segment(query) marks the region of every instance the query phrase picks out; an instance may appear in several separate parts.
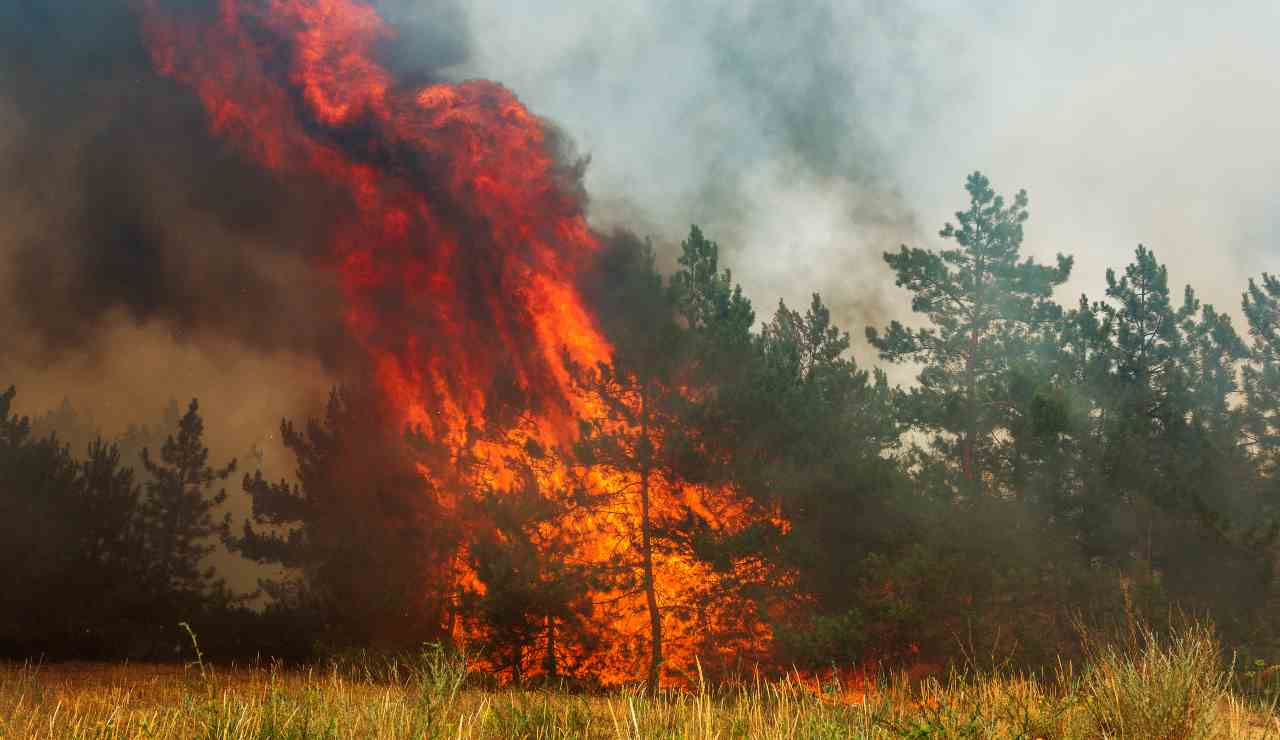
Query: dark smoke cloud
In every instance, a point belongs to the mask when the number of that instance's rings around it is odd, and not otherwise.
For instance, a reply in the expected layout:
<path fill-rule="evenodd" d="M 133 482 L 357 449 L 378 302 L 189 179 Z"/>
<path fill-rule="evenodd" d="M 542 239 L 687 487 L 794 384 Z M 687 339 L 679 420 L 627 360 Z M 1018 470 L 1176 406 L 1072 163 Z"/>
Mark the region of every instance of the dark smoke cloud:
<path fill-rule="evenodd" d="M 443 80 L 442 71 L 465 62 L 470 53 L 470 40 L 466 14 L 462 6 L 452 0 L 373 0 L 382 18 L 395 30 L 395 37 L 383 48 L 383 58 L 389 68 L 396 70 L 399 81 L 407 85 L 426 84 Z"/>
<path fill-rule="evenodd" d="M 132 423 L 155 423 L 168 400 L 201 397 L 213 458 L 264 467 L 270 475 L 288 475 L 294 463 L 276 439 L 280 419 L 311 416 L 320 408 L 329 387 L 364 373 L 365 354 L 345 335 L 339 286 L 325 262 L 331 220 L 346 200 L 311 181 L 268 173 L 209 131 L 208 116 L 190 88 L 156 74 L 131 0 L 12 0 L 0 4 L 0 387 L 17 384 L 19 410 L 36 416 L 68 398 L 80 414 L 78 424 L 115 436 Z M 379 4 L 398 32 L 383 51 L 388 62 L 409 84 L 441 80 L 441 70 L 467 58 L 463 11 L 453 3 L 384 0 Z M 213 17 L 214 0 L 170 0 L 173 11 Z M 258 573 L 233 559 L 224 563 L 236 586 L 248 587 Z M 233 513 L 244 514 L 245 500 L 232 498 Z"/>
<path fill-rule="evenodd" d="M 320 193 L 264 175 L 210 135 L 203 110 L 192 94 L 155 75 L 140 38 L 138 20 L 124 3 L 29 3 L 9 6 L 0 22 L 0 94 L 22 123 L 1 166 L 8 223 L 23 223 L 25 229 L 0 233 L 14 317 L 36 335 L 51 357 L 92 347 L 105 319 L 122 315 L 133 322 L 167 321 L 177 334 L 217 333 L 256 348 L 285 348 L 337 360 L 341 349 L 336 294 L 327 277 L 307 264 L 322 241 L 322 224 L 310 220 Z"/>
<path fill-rule="evenodd" d="M 0 11 L 0 108 L 13 115 L 0 168 L 6 223 L 21 225 L 0 231 L 0 241 L 13 313 L 52 356 L 91 346 L 105 318 L 121 316 L 138 323 L 163 321 L 178 335 L 219 334 L 258 350 L 288 350 L 321 358 L 329 367 L 340 368 L 356 355 L 343 339 L 339 298 L 329 273 L 320 266 L 328 224 L 323 215 L 340 207 L 340 201 L 311 184 L 269 174 L 209 132 L 206 113 L 189 89 L 157 75 L 142 41 L 139 18 L 124 1 L 97 2 L 18 2 Z M 383 8 L 398 30 L 385 53 L 412 80 L 439 80 L 438 69 L 466 58 L 459 9 L 443 4 L 386 0 Z M 173 3 L 189 13 L 212 13 L 213 2 Z"/>

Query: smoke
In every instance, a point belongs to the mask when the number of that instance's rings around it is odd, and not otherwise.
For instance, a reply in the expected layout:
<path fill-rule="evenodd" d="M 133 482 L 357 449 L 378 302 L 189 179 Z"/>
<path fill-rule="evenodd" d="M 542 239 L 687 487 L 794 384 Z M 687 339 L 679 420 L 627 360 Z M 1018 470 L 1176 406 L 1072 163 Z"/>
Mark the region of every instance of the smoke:
<path fill-rule="evenodd" d="M 333 279 L 309 265 L 321 234 L 307 216 L 325 197 L 304 185 L 267 178 L 208 135 L 198 103 L 152 71 L 139 37 L 137 18 L 123 3 L 18 3 L 0 12 L 0 112 L 17 121 L 0 147 L 0 259 L 4 266 L 4 330 L 19 343 L 0 364 L 14 382 L 32 379 L 12 376 L 19 369 L 53 375 L 70 366 L 86 368 L 76 387 L 84 394 L 106 392 L 122 378 L 106 377 L 87 361 L 167 347 L 178 353 L 184 343 L 223 340 L 224 352 L 282 352 L 320 358 L 328 369 L 340 368 L 345 356 Z M 148 327 L 146 349 L 111 344 L 125 327 Z M 188 392 L 199 392 L 199 378 Z"/>
<path fill-rule="evenodd" d="M 1033 198 L 1027 249 L 1038 256 L 1073 252 L 1079 265 L 1069 291 L 1099 293 L 1104 268 L 1122 265 L 1140 240 L 1169 262 L 1175 282 L 1193 281 L 1209 301 L 1233 309 L 1246 278 L 1263 270 L 1278 227 L 1275 205 L 1279 151 L 1269 140 L 1280 118 L 1271 70 L 1280 56 L 1267 34 L 1280 11 L 1265 2 L 1235 2 L 1209 12 L 1189 5 L 995 2 L 977 11 L 963 3 L 820 2 L 793 9 L 762 2 L 648 3 L 608 9 L 578 0 L 532 6 L 476 0 L 464 4 L 383 0 L 378 7 L 397 32 L 382 52 L 402 80 L 412 83 L 477 77 L 501 80 L 536 112 L 557 122 L 592 160 L 586 173 L 593 223 L 606 231 L 621 225 L 656 238 L 668 269 L 689 223 L 699 223 L 725 247 L 725 258 L 764 314 L 777 296 L 799 306 L 817 289 L 857 337 L 861 325 L 906 314 L 905 296 L 894 288 L 879 255 L 901 242 L 936 245 L 935 229 L 963 204 L 963 175 L 980 167 L 1006 192 L 1025 186 Z M 334 367 L 355 354 L 343 348 L 331 276 L 305 257 L 325 242 L 311 216 L 328 194 L 262 172 L 210 134 L 192 95 L 155 75 L 139 39 L 137 17 L 122 3 L 15 3 L 0 13 L 5 29 L 0 94 L 0 187 L 4 187 L 1 276 L 11 287 L 10 331 L 45 353 L 86 346 L 104 316 L 171 323 L 179 336 L 212 332 L 257 348 L 290 348 Z"/>
<path fill-rule="evenodd" d="M 1264 0 L 1201 7 L 1191 3 L 923 2 L 820 2 L 797 5 L 759 2 L 647 3 L 608 8 L 580 0 L 515 7 L 495 0 L 474 0 L 467 5 L 475 51 L 459 73 L 503 79 L 535 110 L 558 121 L 593 159 L 586 180 L 596 224 L 629 224 L 667 246 L 668 261 L 692 221 L 724 243 L 728 261 L 763 313 L 779 295 L 795 306 L 818 289 L 857 337 L 863 324 L 907 316 L 908 305 L 879 256 L 901 242 L 938 247 L 937 229 L 965 204 L 964 175 L 977 168 L 987 173 L 1000 191 L 1029 190 L 1032 210 L 1026 250 L 1043 259 L 1061 251 L 1077 255 L 1077 275 L 1060 297 L 1069 304 L 1080 291 L 1101 294 L 1105 267 L 1127 264 L 1139 240 L 1155 248 L 1176 282 L 1191 282 L 1219 308 L 1235 309 L 1247 277 L 1264 270 L 1278 231 L 1276 125 L 1280 120 L 1275 70 L 1280 52 L 1272 37 L 1280 9 Z M 859 340 L 854 350 L 865 360 L 874 353 Z"/>
<path fill-rule="evenodd" d="M 365 358 L 344 331 L 339 281 L 323 262 L 329 248 L 330 215 L 342 206 L 343 198 L 313 179 L 268 172 L 210 131 L 206 112 L 192 91 L 156 73 L 133 2 L 108 0 L 98 3 L 21 1 L 0 6 L 0 326 L 9 346 L 0 355 L 0 380 L 30 386 L 78 367 L 75 395 L 108 396 L 133 379 L 109 375 L 104 364 L 113 354 L 146 354 L 152 362 L 181 364 L 188 349 L 216 346 L 234 363 L 241 352 L 252 358 L 289 357 L 280 367 L 308 364 L 328 383 L 362 372 Z M 439 80 L 439 70 L 466 56 L 461 10 L 451 3 L 386 0 L 379 9 L 397 25 L 395 34 L 383 53 L 415 84 Z M 175 0 L 165 3 L 177 14 L 214 17 L 216 3 Z M 188 375 L 188 396 L 218 379 Z M 131 328 L 145 348 L 112 344 Z M 270 414 L 301 411 L 276 404 Z M 104 419 L 112 428 L 133 420 Z"/>
<path fill-rule="evenodd" d="M 938 203 L 944 193 L 929 184 L 929 171 L 951 173 L 981 165 L 1004 188 L 1027 187 L 1033 201 L 1028 244 L 1041 256 L 1061 251 L 1077 254 L 1077 276 L 1069 288 L 1100 295 L 1103 271 L 1129 262 L 1138 241 L 1150 245 L 1169 266 L 1173 283 L 1192 283 L 1205 300 L 1234 311 L 1248 277 L 1269 269 L 1276 237 L 1279 151 L 1271 134 L 1280 123 L 1279 84 L 1270 72 L 1280 60 L 1280 53 L 1269 31 L 1280 18 L 1276 4 L 1249 0 L 1211 8 L 1190 3 L 1013 3 L 988 17 L 969 20 L 965 36 L 976 39 L 958 62 L 974 82 L 969 93 L 942 110 L 936 127 L 941 145 L 905 164 L 903 176 L 921 204 Z M 981 134 L 963 143 L 943 121 L 957 122 Z M 958 11 L 948 20 L 965 23 Z"/>
<path fill-rule="evenodd" d="M 21 1 L 0 4 L 0 386 L 17 385 L 19 410 L 36 416 L 67 398 L 86 424 L 111 438 L 135 423 L 155 424 L 169 399 L 201 398 L 213 460 L 241 459 L 242 469 L 261 466 L 271 475 L 288 475 L 294 464 L 277 439 L 280 418 L 313 416 L 331 385 L 366 373 L 367 356 L 345 332 L 340 282 L 326 264 L 332 215 L 345 199 L 311 179 L 267 172 L 211 132 L 205 110 L 191 90 L 156 73 L 133 2 Z M 386 12 L 400 23 L 385 51 L 418 82 L 435 80 L 439 68 L 459 60 L 467 48 L 458 10 L 447 3 L 414 3 L 384 2 Z M 176 13 L 213 16 L 215 3 L 177 0 L 165 3 Z M 251 586 L 257 573 L 240 561 L 229 575 L 238 587 Z M 248 501 L 232 496 L 233 515 L 244 515 Z"/>
<path fill-rule="evenodd" d="M 623 224 L 655 239 L 665 268 L 670 268 L 691 222 L 722 243 L 724 259 L 766 315 L 780 296 L 793 305 L 807 305 L 810 291 L 820 290 L 846 326 L 880 319 L 904 306 L 880 266 L 880 252 L 917 234 L 914 212 L 900 191 L 892 164 L 899 146 L 921 122 L 929 82 L 923 65 L 929 44 L 917 12 L 894 3 L 824 3 L 789 6 L 766 3 L 633 4 L 611 9 L 584 2 L 558 3 L 554 11 L 480 0 L 469 5 L 475 52 L 459 73 L 505 79 L 532 108 L 560 123 L 592 158 L 586 177 L 595 225 L 606 228 Z"/>

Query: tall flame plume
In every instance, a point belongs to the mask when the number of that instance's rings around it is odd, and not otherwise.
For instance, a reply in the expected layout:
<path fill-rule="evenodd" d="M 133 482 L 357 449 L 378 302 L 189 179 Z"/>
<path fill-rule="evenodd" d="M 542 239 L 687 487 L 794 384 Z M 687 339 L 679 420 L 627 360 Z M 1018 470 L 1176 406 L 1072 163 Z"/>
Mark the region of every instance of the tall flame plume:
<path fill-rule="evenodd" d="M 610 351 L 573 284 L 599 245 L 586 225 L 579 199 L 549 149 L 545 127 L 505 87 L 482 80 L 403 91 L 375 57 L 375 48 L 394 34 L 371 7 L 353 0 L 222 0 L 215 25 L 192 24 L 162 13 L 155 0 L 147 0 L 146 28 L 154 60 L 160 71 L 193 87 L 209 113 L 212 128 L 272 171 L 322 178 L 347 194 L 353 211 L 334 227 L 330 258 L 341 276 L 348 328 L 369 352 L 382 386 L 410 421 L 434 427 L 482 412 L 485 387 L 503 363 L 525 387 L 543 390 L 561 400 L 568 398 L 564 348 L 575 361 L 589 365 L 609 359 Z"/>
<path fill-rule="evenodd" d="M 272 172 L 324 182 L 350 207 L 317 216 L 333 224 L 327 263 L 341 278 L 347 330 L 367 352 L 376 383 L 399 417 L 393 423 L 412 425 L 460 445 L 469 433 L 470 420 L 484 416 L 494 381 L 507 377 L 536 402 L 537 418 L 473 449 L 501 485 L 514 485 L 517 474 L 503 468 L 504 445 L 572 438 L 574 418 L 600 413 L 573 385 L 570 366 L 591 367 L 611 360 L 612 349 L 577 286 L 602 247 L 586 222 L 575 173 L 557 158 L 551 131 L 502 85 L 482 80 L 411 87 L 400 84 L 376 53 L 396 33 L 371 6 L 357 0 L 220 0 L 214 18 L 165 10 L 157 0 L 142 0 L 144 28 L 156 69 L 196 91 L 214 132 Z M 729 601 L 711 568 L 686 555 L 662 552 L 655 554 L 660 600 L 668 611 L 667 650 L 671 664 L 693 669 L 695 652 L 715 633 L 722 653 L 766 644 L 768 635 L 748 605 Z M 573 656 L 574 665 L 607 681 L 637 676 L 647 627 L 642 595 L 607 589 L 590 595 L 601 632 L 612 636 Z M 628 505 L 607 513 L 584 511 L 558 528 L 574 534 L 565 557 L 583 563 L 635 560 L 635 545 L 626 534 L 636 511 Z M 658 514 L 676 518 L 687 512 L 726 527 L 748 516 L 725 492 L 689 487 L 657 497 Z M 561 465 L 537 471 L 543 486 L 562 489 L 572 472 Z M 457 589 L 483 590 L 475 575 L 458 564 Z M 740 563 L 735 578 L 763 578 L 765 574 Z M 626 488 L 628 482 L 594 477 L 593 486 Z M 534 538 L 547 548 L 557 535 L 544 531 Z"/>

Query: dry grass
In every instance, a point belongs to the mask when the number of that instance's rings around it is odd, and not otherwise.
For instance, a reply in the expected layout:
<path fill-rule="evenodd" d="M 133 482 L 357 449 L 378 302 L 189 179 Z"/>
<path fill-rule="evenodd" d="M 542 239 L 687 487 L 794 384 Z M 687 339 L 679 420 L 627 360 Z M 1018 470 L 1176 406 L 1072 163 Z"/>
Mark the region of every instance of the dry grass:
<path fill-rule="evenodd" d="M 1210 632 L 1194 625 L 1165 640 L 1145 631 L 1126 642 L 1096 646 L 1090 666 L 1077 674 L 1067 666 L 1041 681 L 1010 675 L 962 675 L 914 684 L 904 676 L 889 678 L 859 695 L 831 685 L 818 690 L 798 680 L 750 683 L 744 686 L 646 695 L 634 690 L 601 695 L 532 690 L 485 691 L 466 688 L 466 667 L 435 652 L 416 660 L 298 672 L 263 668 L 221 670 L 143 665 L 0 666 L 0 738 L 1012 738 L 1280 738 L 1276 714 L 1230 693 Z"/>

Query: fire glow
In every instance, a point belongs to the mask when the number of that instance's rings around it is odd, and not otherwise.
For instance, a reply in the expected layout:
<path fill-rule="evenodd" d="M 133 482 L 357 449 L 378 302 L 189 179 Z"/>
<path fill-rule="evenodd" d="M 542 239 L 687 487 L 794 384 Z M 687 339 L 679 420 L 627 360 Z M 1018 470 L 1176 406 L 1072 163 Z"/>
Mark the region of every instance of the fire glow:
<path fill-rule="evenodd" d="M 574 417 L 596 413 L 572 385 L 568 363 L 589 367 L 611 360 L 611 348 L 576 284 L 601 248 L 587 224 L 575 182 L 556 160 L 546 127 L 503 86 L 478 80 L 405 89 L 377 59 L 376 48 L 396 33 L 371 7 L 356 0 L 221 0 L 216 18 L 191 18 L 168 13 L 154 0 L 144 0 L 144 29 L 158 71 L 192 88 L 202 101 L 214 132 L 270 171 L 320 180 L 344 194 L 352 209 L 334 224 L 328 259 L 341 278 L 347 329 L 367 352 L 381 390 L 405 423 L 421 426 L 437 437 L 461 443 L 471 420 L 483 416 L 494 378 L 508 373 L 540 410 L 531 427 L 505 431 L 507 444 L 571 438 Z M 693 669 L 695 656 L 752 659 L 767 650 L 768 632 L 750 604 L 728 602 L 713 569 L 677 552 L 655 552 L 655 580 L 663 614 L 667 676 Z M 554 642 L 554 627 L 549 620 L 546 650 L 565 668 L 611 682 L 642 677 L 648 631 L 644 593 L 604 592 L 589 594 L 599 638 L 589 650 Z M 637 515 L 635 505 L 611 513 L 587 512 L 559 526 L 580 535 L 567 557 L 584 562 L 639 558 L 627 524 Z M 688 489 L 655 495 L 656 513 L 674 518 L 691 509 L 719 526 L 730 526 L 744 514 L 726 492 Z M 560 490 L 567 470 L 541 470 L 540 486 Z M 458 587 L 483 589 L 473 574 L 457 565 Z M 472 626 L 451 618 L 455 637 L 465 640 Z M 504 451 L 491 443 L 477 452 L 499 462 Z M 595 485 L 625 488 L 628 482 L 596 478 Z M 733 578 L 761 578 L 744 567 Z"/>
<path fill-rule="evenodd" d="M 575 197 L 560 185 L 541 124 L 503 86 L 481 81 L 396 92 L 390 73 L 373 59 L 373 48 L 392 34 L 372 8 L 349 0 L 250 3 L 222 0 L 218 22 L 211 27 L 185 26 L 150 6 L 147 23 L 152 54 L 160 71 L 194 87 L 208 111 L 213 128 L 271 170 L 318 177 L 345 191 L 354 207 L 352 221 L 336 225 L 330 256 L 342 277 L 349 329 L 371 353 L 385 390 L 398 401 L 408 420 L 429 425 L 479 412 L 498 361 L 510 364 L 524 386 L 564 391 L 567 384 L 562 347 L 578 362 L 592 364 L 609 358 L 609 349 L 573 286 L 574 278 L 597 248 Z M 289 57 L 283 81 L 272 73 L 283 47 Z M 430 193 L 421 185 L 430 172 Z"/>

